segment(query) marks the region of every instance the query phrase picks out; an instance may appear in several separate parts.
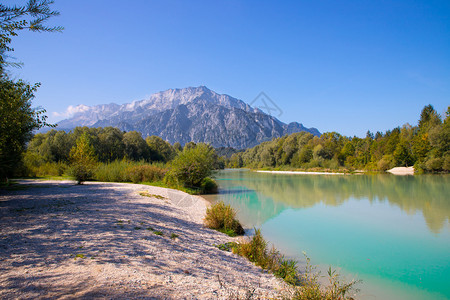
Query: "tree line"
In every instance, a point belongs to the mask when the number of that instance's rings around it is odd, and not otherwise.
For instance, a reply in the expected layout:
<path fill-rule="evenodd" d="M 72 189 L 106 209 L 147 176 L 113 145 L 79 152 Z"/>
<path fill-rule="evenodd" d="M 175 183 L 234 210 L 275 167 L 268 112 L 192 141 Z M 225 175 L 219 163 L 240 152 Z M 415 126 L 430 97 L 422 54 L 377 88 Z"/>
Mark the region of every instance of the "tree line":
<path fill-rule="evenodd" d="M 45 133 L 39 133 L 35 135 L 29 143 L 23 157 L 24 166 L 29 172 L 46 165 L 66 165 L 71 163 L 71 149 L 76 148 L 77 142 L 82 136 L 86 137 L 98 162 L 103 163 L 107 163 L 119 160 L 125 160 L 150 163 L 158 162 L 164 164 L 171 161 L 184 149 L 195 148 L 196 144 L 192 142 L 188 143 L 182 147 L 180 143 L 176 142 L 173 145 L 157 136 L 150 136 L 144 139 L 140 133 L 136 131 L 125 132 L 113 127 L 96 128 L 78 127 L 69 132 L 53 129 Z"/>
<path fill-rule="evenodd" d="M 450 172 L 450 107 L 448 107 L 445 118 L 440 117 L 431 104 L 423 107 L 417 127 L 407 124 L 387 131 L 374 134 L 368 131 L 365 138 L 347 137 L 335 132 L 325 133 L 318 137 L 306 132 L 295 133 L 268 141 L 239 153 L 233 154 L 228 162 L 228 167 L 237 168 L 241 167 L 258 168 L 322 169 L 349 171 L 356 170 L 384 171 L 397 166 L 414 166 L 417 172 Z"/>

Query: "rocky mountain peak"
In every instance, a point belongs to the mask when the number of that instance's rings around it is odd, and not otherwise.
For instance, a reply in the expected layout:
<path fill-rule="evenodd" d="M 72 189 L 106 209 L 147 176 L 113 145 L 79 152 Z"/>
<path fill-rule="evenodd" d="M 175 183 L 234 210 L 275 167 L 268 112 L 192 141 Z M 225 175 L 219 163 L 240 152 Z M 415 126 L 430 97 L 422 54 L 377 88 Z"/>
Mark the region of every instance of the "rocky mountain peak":
<path fill-rule="evenodd" d="M 144 137 L 151 135 L 158 135 L 172 143 L 177 142 L 184 144 L 191 141 L 211 143 L 214 147 L 232 147 L 240 149 L 253 146 L 267 140 L 293 132 L 308 131 L 316 135 L 321 134 L 314 128 L 307 129 L 301 124 L 294 122 L 288 125 L 240 100 L 225 94 L 219 94 L 204 86 L 175 89 L 170 89 L 153 94 L 149 98 L 121 105 L 114 104 L 91 106 L 84 105 L 72 118 L 61 121 L 58 125 L 60 129 L 70 130 L 78 126 L 87 126 L 96 127 L 113 126 L 125 130 L 135 130 L 141 132 Z"/>

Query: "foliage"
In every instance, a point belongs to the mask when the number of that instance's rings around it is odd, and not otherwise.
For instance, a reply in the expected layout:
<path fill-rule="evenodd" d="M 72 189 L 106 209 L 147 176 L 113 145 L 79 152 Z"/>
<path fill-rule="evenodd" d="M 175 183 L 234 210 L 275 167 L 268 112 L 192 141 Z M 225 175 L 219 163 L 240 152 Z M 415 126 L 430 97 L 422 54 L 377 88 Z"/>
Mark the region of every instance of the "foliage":
<path fill-rule="evenodd" d="M 207 177 L 203 179 L 201 184 L 200 189 L 204 194 L 214 194 L 218 192 L 218 186 L 214 179 Z"/>
<path fill-rule="evenodd" d="M 174 147 L 160 137 L 154 135 L 146 138 L 146 142 L 149 147 L 151 154 L 151 159 L 154 161 L 158 161 L 167 162 L 173 159 L 174 158 L 176 153 Z"/>
<path fill-rule="evenodd" d="M 269 250 L 267 241 L 262 236 L 260 229 L 255 229 L 255 233 L 250 240 L 236 245 L 233 249 L 234 252 L 246 258 L 257 265 L 272 272 L 276 276 L 283 279 L 286 282 L 292 285 L 297 285 L 299 282 L 299 274 L 296 260 L 286 259 L 274 246 Z"/>
<path fill-rule="evenodd" d="M 235 242 L 227 242 L 222 244 L 216 245 L 215 245 L 217 248 L 223 251 L 227 251 L 228 252 L 232 251 L 232 249 L 237 247 L 237 243 Z"/>
<path fill-rule="evenodd" d="M 20 80 L 15 82 L 4 77 L 0 77 L 0 180 L 3 180 L 11 175 L 21 160 L 23 151 L 27 142 L 31 139 L 33 130 L 46 126 L 51 126 L 46 121 L 45 110 L 40 108 L 34 109 L 31 106 L 31 101 L 34 97 L 34 93 L 37 89 L 39 84 L 31 86 Z"/>
<path fill-rule="evenodd" d="M 362 169 L 373 171 L 384 171 L 397 166 L 415 166 L 416 170 L 430 172 L 449 172 L 450 152 L 450 137 L 449 106 L 445 119 L 442 121 L 440 116 L 431 105 L 426 105 L 422 111 L 418 127 L 407 124 L 384 133 L 378 132 L 374 134 L 368 131 L 365 138 L 343 136 L 335 132 L 324 133 L 319 137 L 315 137 L 309 133 L 303 132 L 293 134 L 262 143 L 243 152 L 234 153 L 228 161 L 228 167 L 238 168 L 242 167 L 257 168 L 273 168 L 278 169 L 286 167 L 288 169 L 330 170 L 351 171 Z"/>
<path fill-rule="evenodd" d="M 167 171 L 164 165 L 160 164 L 148 164 L 143 161 L 137 162 L 126 160 L 118 160 L 108 163 L 102 163 L 97 166 L 94 174 L 94 178 L 99 181 L 108 182 L 132 182 L 136 183 L 161 181 Z"/>
<path fill-rule="evenodd" d="M 228 205 L 221 201 L 216 203 L 207 208 L 205 219 L 205 225 L 209 228 L 217 230 L 225 233 L 231 236 L 241 235 L 244 234 L 244 230 L 242 226 L 239 222 L 235 217 L 236 213 L 232 207 L 228 203 Z"/>
<path fill-rule="evenodd" d="M 23 30 L 28 30 L 38 32 L 50 32 L 61 31 L 64 29 L 60 26 L 50 27 L 45 26 L 44 23 L 51 17 L 59 15 L 59 12 L 51 10 L 50 6 L 54 2 L 47 0 L 29 0 L 25 6 L 13 6 L 9 7 L 0 3 L 0 72 L 3 74 L 5 66 L 10 65 L 16 66 L 19 64 L 12 63 L 7 61 L 7 52 L 15 51 L 13 47 L 9 46 L 13 37 L 18 35 L 18 31 Z"/>
<path fill-rule="evenodd" d="M 105 163 L 100 163 L 97 167 L 94 174 L 95 179 L 102 182 L 131 182 L 130 174 L 126 171 L 137 164 L 133 162 L 125 160 L 116 160 L 116 161 Z"/>
<path fill-rule="evenodd" d="M 216 166 L 217 156 L 211 146 L 200 142 L 198 145 L 191 147 L 185 147 L 183 151 L 178 154 L 170 164 L 169 171 L 166 173 L 165 182 L 170 185 L 175 186 L 181 186 L 191 188 L 201 188 L 205 178 L 211 176 Z"/>
<path fill-rule="evenodd" d="M 139 165 L 141 166 L 137 166 L 129 167 L 126 171 L 126 172 L 130 178 L 133 183 L 148 182 L 161 181 L 164 177 L 164 176 L 167 171 L 168 170 L 164 169 L 154 166 L 150 165 Z"/>
<path fill-rule="evenodd" d="M 292 299 L 307 300 L 339 300 L 352 299 L 349 295 L 350 291 L 359 292 L 354 286 L 360 281 L 343 282 L 337 272 L 330 267 L 327 273 L 328 277 L 328 285 L 322 286 L 319 281 L 321 274 L 315 271 L 315 267 L 311 265 L 310 260 L 305 254 L 307 264 L 304 272 L 299 271 L 296 260 L 285 258 L 274 246 L 269 250 L 267 241 L 262 236 L 260 229 L 255 229 L 255 233 L 250 240 L 239 244 L 233 243 L 229 245 L 233 252 L 246 258 L 257 265 L 272 272 L 276 276 L 281 278 L 290 285 L 290 294 L 288 298 Z M 219 245 L 225 251 L 227 245 Z"/>
<path fill-rule="evenodd" d="M 149 160 L 150 156 L 150 148 L 142 137 L 140 133 L 136 131 L 126 132 L 123 136 L 123 142 L 125 146 L 125 157 L 129 159 L 137 161 L 142 160 Z"/>
<path fill-rule="evenodd" d="M 88 134 L 90 142 L 94 149 L 99 161 L 106 163 L 126 159 L 130 161 L 155 161 L 155 157 L 164 156 L 166 152 L 155 152 L 156 150 L 152 150 L 138 132 L 131 132 L 125 133 L 118 129 L 113 127 L 96 128 L 78 127 L 70 132 L 66 132 L 62 130 L 57 131 L 53 129 L 45 133 L 39 133 L 35 135 L 28 145 L 27 150 L 28 164 L 37 167 L 46 163 L 69 163 L 70 150 L 74 147 L 77 139 L 84 134 Z M 175 153 L 174 147 L 164 141 L 166 147 L 162 149 L 171 153 Z M 168 159 L 173 158 L 170 155 Z"/>
<path fill-rule="evenodd" d="M 76 146 L 73 147 L 70 152 L 70 159 L 72 163 L 70 173 L 76 180 L 78 184 L 82 184 L 85 181 L 91 179 L 94 173 L 94 170 L 97 163 L 97 158 L 93 147 L 90 143 L 89 136 L 85 133 L 79 137 L 76 143 Z"/>

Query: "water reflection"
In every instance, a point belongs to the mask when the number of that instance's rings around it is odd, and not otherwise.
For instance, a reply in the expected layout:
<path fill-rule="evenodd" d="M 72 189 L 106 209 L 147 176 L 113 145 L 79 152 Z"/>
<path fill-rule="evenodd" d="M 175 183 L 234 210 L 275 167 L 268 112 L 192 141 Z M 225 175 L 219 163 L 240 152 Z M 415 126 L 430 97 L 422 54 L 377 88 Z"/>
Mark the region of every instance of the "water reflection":
<path fill-rule="evenodd" d="M 218 174 L 217 178 L 221 191 L 219 197 L 237 208 L 242 219 L 247 221 L 247 225 L 260 226 L 268 220 L 278 215 L 287 208 L 306 208 L 314 206 L 320 203 L 330 206 L 338 206 L 351 199 L 368 199 L 371 203 L 388 201 L 390 205 L 395 205 L 408 214 L 422 213 L 431 232 L 438 234 L 449 220 L 450 214 L 450 176 L 440 176 L 436 175 L 424 176 L 363 175 L 345 176 L 308 175 L 287 175 L 260 173 L 245 171 L 226 171 Z"/>

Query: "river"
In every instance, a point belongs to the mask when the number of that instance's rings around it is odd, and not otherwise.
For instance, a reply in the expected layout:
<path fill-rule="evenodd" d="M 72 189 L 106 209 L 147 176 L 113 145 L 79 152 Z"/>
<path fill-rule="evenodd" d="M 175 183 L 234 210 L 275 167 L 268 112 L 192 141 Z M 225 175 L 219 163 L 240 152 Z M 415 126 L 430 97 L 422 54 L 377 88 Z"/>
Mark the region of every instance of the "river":
<path fill-rule="evenodd" d="M 415 176 L 373 175 L 298 175 L 259 173 L 246 170 L 223 170 L 216 175 L 220 194 L 210 197 L 212 201 L 221 200 L 232 205 L 237 210 L 239 219 L 246 228 L 260 227 L 265 238 L 288 256 L 304 262 L 303 251 L 311 258 L 311 262 L 323 270 L 331 266 L 338 269 L 348 279 L 354 278 L 362 280 L 358 299 L 450 299 L 450 176 L 428 175 Z"/>

